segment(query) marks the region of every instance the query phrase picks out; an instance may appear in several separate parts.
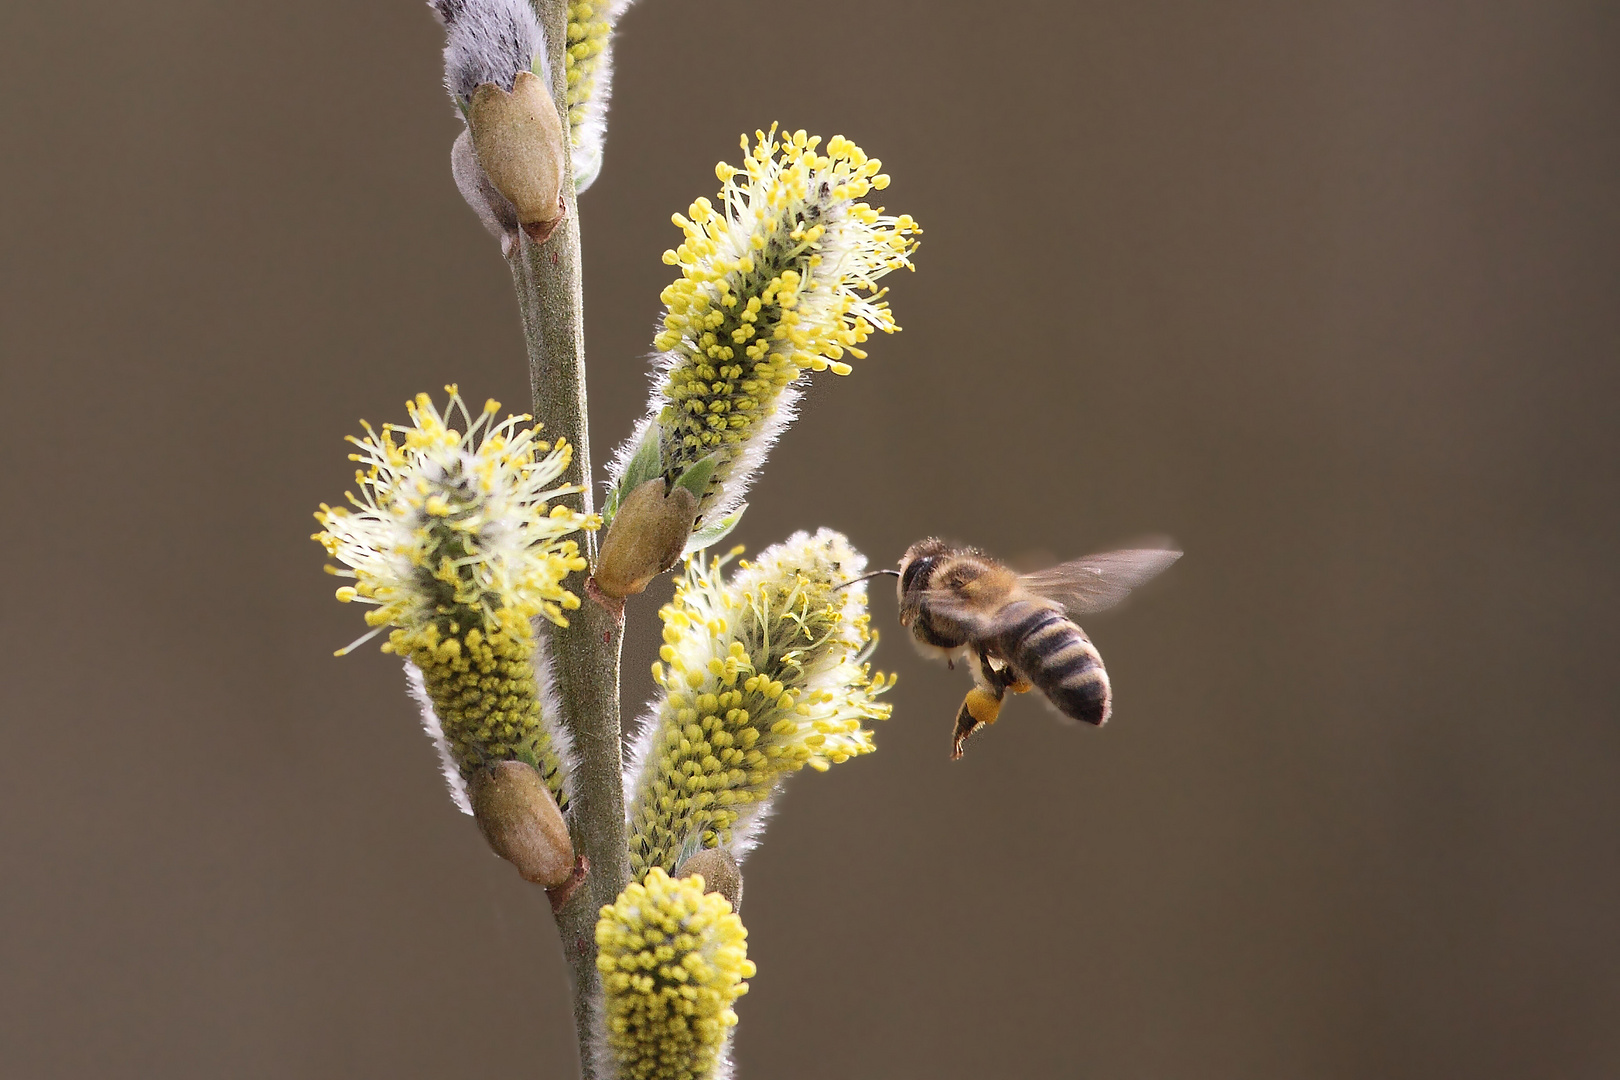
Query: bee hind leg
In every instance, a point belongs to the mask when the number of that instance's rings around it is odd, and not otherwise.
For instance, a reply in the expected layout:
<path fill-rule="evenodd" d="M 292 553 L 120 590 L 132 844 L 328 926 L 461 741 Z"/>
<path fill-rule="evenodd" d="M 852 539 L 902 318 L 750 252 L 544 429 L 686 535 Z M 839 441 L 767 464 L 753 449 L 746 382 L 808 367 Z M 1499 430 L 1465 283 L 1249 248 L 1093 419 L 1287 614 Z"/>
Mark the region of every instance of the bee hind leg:
<path fill-rule="evenodd" d="M 1007 688 L 1016 687 L 1017 677 L 1005 666 L 997 667 L 985 650 L 977 649 L 974 667 L 975 685 L 967 694 L 959 710 L 953 735 L 951 759 L 956 760 L 962 756 L 965 740 L 978 729 L 996 722 Z"/>
<path fill-rule="evenodd" d="M 976 686 L 967 693 L 959 710 L 953 734 L 951 760 L 962 758 L 964 744 L 967 738 L 981 727 L 994 723 L 998 717 L 1002 701 L 1001 696 Z"/>

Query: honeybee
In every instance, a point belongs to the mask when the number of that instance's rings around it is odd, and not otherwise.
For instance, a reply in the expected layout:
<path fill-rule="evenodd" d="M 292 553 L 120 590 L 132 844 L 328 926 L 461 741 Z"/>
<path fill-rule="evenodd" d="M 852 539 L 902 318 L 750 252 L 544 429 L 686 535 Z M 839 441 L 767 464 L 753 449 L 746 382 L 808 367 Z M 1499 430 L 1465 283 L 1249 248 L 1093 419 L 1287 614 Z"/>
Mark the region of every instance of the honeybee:
<path fill-rule="evenodd" d="M 910 629 L 922 651 L 948 660 L 966 655 L 975 681 L 959 709 L 953 734 L 951 759 L 961 758 L 964 741 L 979 728 L 995 722 L 1006 694 L 1038 689 L 1062 715 L 1101 726 L 1111 713 L 1111 686 L 1099 653 L 1072 617 L 1113 607 L 1131 590 L 1162 572 L 1183 553 L 1167 548 L 1142 548 L 1095 554 L 1033 573 L 1019 574 L 991 556 L 971 547 L 953 547 L 935 537 L 911 545 L 896 570 L 901 625 Z"/>

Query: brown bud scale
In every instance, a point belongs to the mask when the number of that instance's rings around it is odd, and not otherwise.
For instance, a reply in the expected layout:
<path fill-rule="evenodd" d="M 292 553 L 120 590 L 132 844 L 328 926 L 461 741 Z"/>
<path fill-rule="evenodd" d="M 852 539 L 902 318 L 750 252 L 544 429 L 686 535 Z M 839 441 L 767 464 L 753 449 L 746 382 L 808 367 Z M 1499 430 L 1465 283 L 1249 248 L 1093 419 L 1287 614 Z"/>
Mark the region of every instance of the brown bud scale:
<path fill-rule="evenodd" d="M 548 90 L 541 79 L 528 70 L 517 74 L 511 93 L 492 83 L 481 84 L 473 94 L 466 113 L 477 158 L 490 182 L 515 208 L 520 224 L 533 235 L 532 227 L 555 222 L 561 217 L 564 149 L 562 123 Z"/>
<path fill-rule="evenodd" d="M 641 593 L 655 576 L 673 567 L 679 560 L 697 515 L 698 500 L 688 489 L 677 486 L 666 494 L 664 479 L 656 477 L 639 485 L 626 495 L 604 538 L 593 574 L 597 588 L 608 597 L 621 597 Z"/>
<path fill-rule="evenodd" d="M 575 867 L 574 851 L 563 817 L 539 772 L 524 762 L 507 760 L 477 770 L 471 782 L 469 794 L 477 822 L 494 853 L 514 864 L 524 879 L 550 888 L 568 881 Z"/>
<path fill-rule="evenodd" d="M 743 887 L 743 880 L 739 864 L 729 852 L 719 848 L 705 848 L 696 852 L 684 861 L 676 870 L 675 877 L 700 876 L 704 882 L 704 892 L 717 893 L 726 899 L 734 912 L 739 911 Z"/>

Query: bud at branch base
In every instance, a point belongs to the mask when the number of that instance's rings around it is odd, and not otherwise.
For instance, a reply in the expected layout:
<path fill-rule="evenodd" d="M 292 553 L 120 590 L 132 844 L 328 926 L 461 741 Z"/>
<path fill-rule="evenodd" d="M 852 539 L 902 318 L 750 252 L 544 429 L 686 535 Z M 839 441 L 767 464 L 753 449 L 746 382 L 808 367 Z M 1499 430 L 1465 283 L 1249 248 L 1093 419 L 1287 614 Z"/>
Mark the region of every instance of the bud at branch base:
<path fill-rule="evenodd" d="M 604 595 L 620 598 L 642 592 L 653 578 L 671 568 L 679 561 L 697 514 L 698 498 L 685 487 L 676 484 L 666 495 L 664 479 L 656 477 L 637 486 L 624 498 L 604 538 L 593 576 L 597 587 Z"/>
<path fill-rule="evenodd" d="M 514 864 L 524 879 L 548 888 L 567 882 L 574 869 L 574 851 L 561 813 L 539 772 L 524 762 L 505 760 L 478 770 L 470 784 L 470 800 L 480 829 L 496 854 Z"/>

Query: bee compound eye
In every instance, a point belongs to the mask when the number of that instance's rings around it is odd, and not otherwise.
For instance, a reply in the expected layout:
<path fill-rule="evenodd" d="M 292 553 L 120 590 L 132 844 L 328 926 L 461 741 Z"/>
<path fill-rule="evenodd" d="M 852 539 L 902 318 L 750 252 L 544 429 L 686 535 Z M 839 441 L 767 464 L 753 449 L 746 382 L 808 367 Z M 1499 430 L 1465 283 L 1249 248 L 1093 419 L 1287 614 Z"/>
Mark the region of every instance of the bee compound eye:
<path fill-rule="evenodd" d="M 928 574 L 936 561 L 936 556 L 930 555 L 911 560 L 910 564 L 904 568 L 900 580 L 900 587 L 902 591 L 912 588 L 914 585 L 927 583 Z"/>

